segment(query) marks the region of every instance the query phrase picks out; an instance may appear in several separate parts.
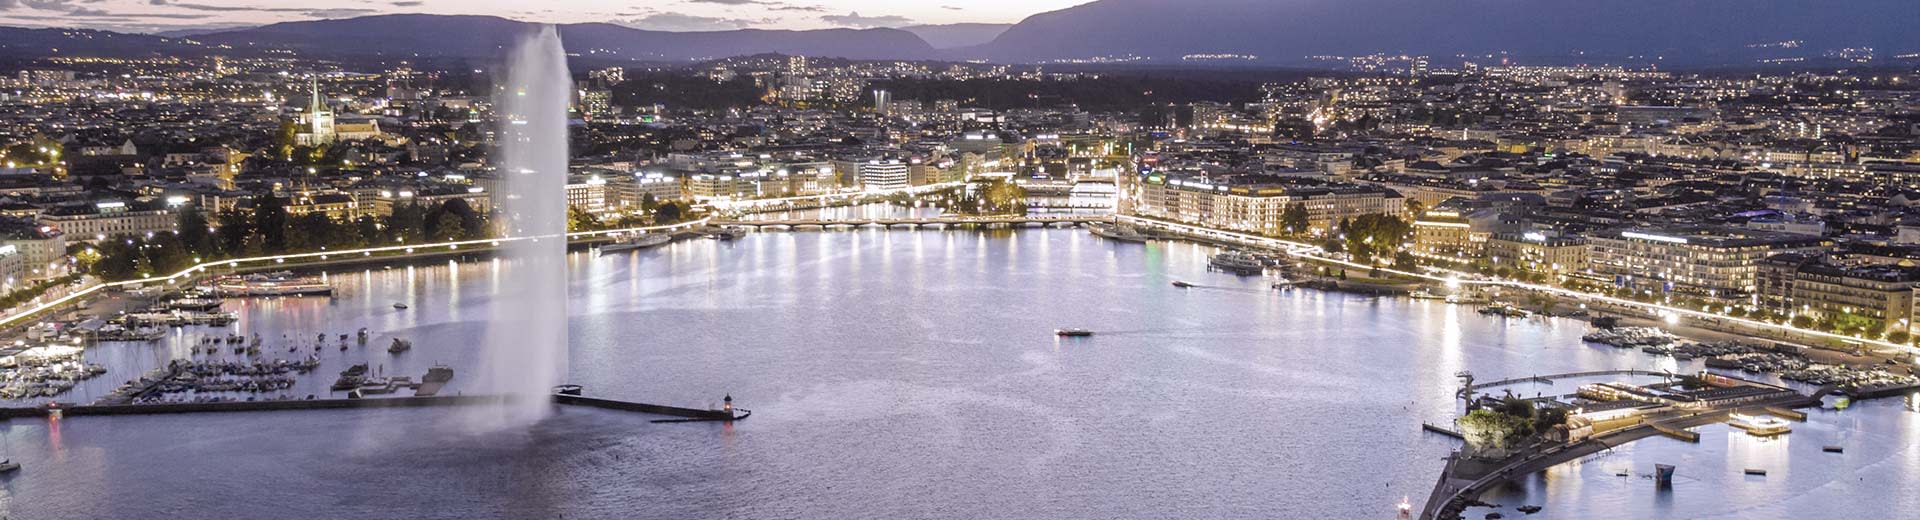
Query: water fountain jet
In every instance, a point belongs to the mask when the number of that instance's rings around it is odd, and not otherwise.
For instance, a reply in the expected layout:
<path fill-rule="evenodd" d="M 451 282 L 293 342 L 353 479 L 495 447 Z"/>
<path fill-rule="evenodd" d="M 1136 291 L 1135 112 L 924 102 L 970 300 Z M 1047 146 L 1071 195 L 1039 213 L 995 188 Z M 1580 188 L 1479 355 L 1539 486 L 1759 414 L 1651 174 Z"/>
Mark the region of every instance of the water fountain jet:
<path fill-rule="evenodd" d="M 522 397 L 486 411 L 482 426 L 502 427 L 527 424 L 545 416 L 552 407 L 545 398 L 566 369 L 567 337 L 566 217 L 565 182 L 568 159 L 567 120 L 571 81 L 562 44 L 555 28 L 549 25 L 520 40 L 509 55 L 506 81 L 496 89 L 494 108 L 501 122 L 496 153 L 502 189 L 493 195 L 502 211 L 504 232 L 512 236 L 535 238 L 508 242 L 502 252 L 511 273 L 501 278 L 483 345 L 483 382 L 490 391 Z"/>

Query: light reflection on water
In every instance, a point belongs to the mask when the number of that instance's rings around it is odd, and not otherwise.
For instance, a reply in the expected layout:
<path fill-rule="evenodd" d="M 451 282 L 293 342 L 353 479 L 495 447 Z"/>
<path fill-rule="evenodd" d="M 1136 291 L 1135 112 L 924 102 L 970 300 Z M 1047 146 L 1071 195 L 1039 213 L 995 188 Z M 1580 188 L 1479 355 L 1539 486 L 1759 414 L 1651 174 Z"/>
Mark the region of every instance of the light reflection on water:
<path fill-rule="evenodd" d="M 1440 302 L 1267 289 L 1266 281 L 1206 271 L 1207 248 L 1186 244 L 1112 245 L 1077 230 L 758 233 L 736 242 L 697 240 L 628 255 L 571 255 L 572 376 L 593 394 L 702 407 L 730 392 L 756 415 L 739 425 L 656 425 L 631 416 L 573 409 L 529 432 L 474 433 L 452 428 L 445 410 L 380 410 L 68 419 L 57 426 L 31 419 L 8 423 L 10 454 L 27 468 L 4 481 L 3 512 L 22 518 L 259 517 L 359 518 L 408 511 L 428 517 L 963 518 L 1389 518 L 1402 495 L 1422 500 L 1453 441 L 1419 432 L 1418 422 L 1450 420 L 1455 370 L 1471 370 L 1484 379 L 1581 370 L 1678 367 L 1635 351 L 1583 345 L 1578 322 L 1490 318 Z M 1885 400 L 1814 415 L 1781 440 L 1761 440 L 1721 425 L 1704 427 L 1699 445 L 1656 437 L 1541 473 L 1488 497 L 1499 504 L 1546 504 L 1537 518 L 1747 518 L 1869 516 L 1920 500 L 1910 480 L 1920 474 L 1920 417 L 1911 401 Z M 297 391 L 324 394 L 332 372 L 364 360 L 392 374 L 417 374 L 436 361 L 460 371 L 448 392 L 480 392 L 471 364 L 491 295 L 514 265 L 488 262 L 335 271 L 338 298 L 234 301 L 242 332 L 296 338 L 368 327 L 378 333 L 366 349 L 323 350 L 321 375 Z M 155 346 L 107 345 L 88 352 L 121 375 L 181 354 L 199 331 L 184 331 Z M 1680 466 L 1674 489 L 1660 492 L 1641 476 L 1659 462 Z M 389 334 L 415 339 L 414 351 L 394 357 L 382 349 Z M 1578 381 L 1512 387 L 1516 393 L 1569 392 Z M 1066 341 L 1050 333 L 1060 327 L 1094 328 L 1094 338 Z M 1746 466 L 1769 469 L 1765 478 L 1740 475 Z M 1826 443 L 1846 445 L 1845 454 L 1820 453 Z M 1176 290 L 1173 279 L 1203 286 Z"/>

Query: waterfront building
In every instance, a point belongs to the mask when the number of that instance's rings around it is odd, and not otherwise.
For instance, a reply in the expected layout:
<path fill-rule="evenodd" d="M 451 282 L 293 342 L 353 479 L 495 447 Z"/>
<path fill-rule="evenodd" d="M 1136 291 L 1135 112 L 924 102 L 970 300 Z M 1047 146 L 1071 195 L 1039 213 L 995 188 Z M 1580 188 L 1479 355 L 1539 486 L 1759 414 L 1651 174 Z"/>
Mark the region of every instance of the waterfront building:
<path fill-rule="evenodd" d="M 1414 254 L 1438 258 L 1453 259 L 1461 259 L 1481 256 L 1483 248 L 1474 239 L 1470 221 L 1457 210 L 1447 209 L 1433 209 L 1414 219 L 1412 223 L 1414 245 L 1412 250 Z"/>
<path fill-rule="evenodd" d="M 1761 305 L 1783 315 L 1808 315 L 1817 320 L 1837 320 L 1850 316 L 1876 321 L 1886 332 L 1899 331 L 1912 332 L 1916 287 L 1920 287 L 1920 267 L 1909 259 L 1894 263 L 1876 263 L 1859 256 L 1790 253 L 1767 257 L 1759 272 L 1760 291 L 1758 295 Z"/>
<path fill-rule="evenodd" d="M 590 213 L 596 214 L 606 212 L 609 208 L 607 183 L 606 179 L 598 175 L 570 175 L 565 186 L 565 192 L 568 206 Z"/>
<path fill-rule="evenodd" d="M 30 219 L 12 218 L 0 218 L 0 246 L 12 247 L 20 254 L 25 264 L 24 279 L 38 280 L 67 275 L 70 268 L 66 254 L 67 242 L 65 234 L 57 229 Z"/>
<path fill-rule="evenodd" d="M 29 264 L 22 252 L 16 246 L 0 244 L 0 294 L 7 294 L 28 284 L 33 280 L 29 275 Z"/>
<path fill-rule="evenodd" d="M 38 219 L 41 224 L 52 227 L 60 232 L 84 242 L 94 242 L 118 235 L 132 235 L 173 230 L 176 223 L 174 215 L 166 207 L 149 204 L 132 204 L 121 201 L 102 201 L 98 203 L 57 206 L 49 209 L 39 215 Z"/>
<path fill-rule="evenodd" d="M 311 213 L 321 213 L 336 219 L 349 219 L 362 215 L 357 199 L 351 194 L 347 193 L 300 193 L 290 198 L 284 207 L 289 215 L 303 215 Z"/>
<path fill-rule="evenodd" d="M 1297 204 L 1307 210 L 1310 232 L 1319 233 L 1330 229 L 1339 221 L 1369 214 L 1402 215 L 1405 210 L 1404 199 L 1395 190 L 1309 178 L 1249 174 L 1214 176 L 1177 174 L 1151 175 L 1141 181 L 1139 198 L 1132 210 L 1140 215 L 1174 220 L 1197 225 L 1265 234 L 1283 233 L 1282 216 L 1288 206 Z"/>
<path fill-rule="evenodd" d="M 1580 237 L 1555 235 L 1537 231 L 1530 231 L 1522 233 L 1498 233 L 1488 239 L 1485 246 L 1485 255 L 1494 267 L 1503 267 L 1554 276 L 1568 275 L 1584 271 L 1588 268 L 1589 248 L 1586 240 Z"/>
<path fill-rule="evenodd" d="M 857 164 L 857 171 L 856 175 L 863 189 L 869 191 L 902 189 L 910 186 L 910 169 L 908 164 L 898 160 L 885 160 L 875 159 Z"/>
<path fill-rule="evenodd" d="M 609 184 L 613 192 L 614 204 L 621 208 L 638 208 L 650 196 L 657 202 L 667 202 L 681 199 L 685 197 L 681 179 L 662 173 L 636 173 L 630 176 L 611 178 Z"/>
<path fill-rule="evenodd" d="M 1657 293 L 1671 292 L 1718 298 L 1735 298 L 1749 296 L 1758 290 L 1757 274 L 1762 260 L 1775 254 L 1801 252 L 1818 254 L 1833 245 L 1822 237 L 1707 225 L 1685 226 L 1621 228 L 1598 231 L 1589 236 L 1589 260 L 1593 274 L 1624 288 Z"/>

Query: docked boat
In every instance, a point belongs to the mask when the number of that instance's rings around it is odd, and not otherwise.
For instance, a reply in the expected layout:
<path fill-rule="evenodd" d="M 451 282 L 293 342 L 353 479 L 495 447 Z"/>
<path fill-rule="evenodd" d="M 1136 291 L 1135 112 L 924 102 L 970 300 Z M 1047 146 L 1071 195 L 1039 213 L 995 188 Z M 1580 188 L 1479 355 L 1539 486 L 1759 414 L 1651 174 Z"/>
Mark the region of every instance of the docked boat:
<path fill-rule="evenodd" d="M 1745 430 L 1748 434 L 1761 437 L 1769 437 L 1789 433 L 1791 429 L 1789 423 L 1781 419 L 1768 416 L 1755 416 L 1735 413 L 1730 415 L 1728 424 L 1733 427 Z"/>
<path fill-rule="evenodd" d="M 1055 332 L 1057 336 L 1064 337 L 1089 337 L 1093 335 L 1093 331 L 1087 329 L 1073 328 L 1066 328 L 1062 329 L 1057 329 Z"/>
<path fill-rule="evenodd" d="M 1149 239 L 1131 227 L 1117 224 L 1095 222 L 1088 224 L 1088 230 L 1093 235 L 1108 239 L 1125 242 L 1144 243 Z"/>
<path fill-rule="evenodd" d="M 599 247 L 599 254 L 603 255 L 635 250 L 646 249 L 666 244 L 672 242 L 672 235 L 664 233 L 647 233 L 630 239 Z"/>
<path fill-rule="evenodd" d="M 10 473 L 18 470 L 22 467 L 20 464 L 10 460 L 0 460 L 0 474 Z"/>
<path fill-rule="evenodd" d="M 1266 266 L 1259 257 L 1248 253 L 1236 251 L 1229 251 L 1214 255 L 1210 258 L 1209 267 L 1243 276 L 1264 274 Z"/>
<path fill-rule="evenodd" d="M 1508 317 L 1522 318 L 1529 317 L 1531 312 L 1508 305 L 1489 305 L 1479 310 L 1480 314 Z"/>
<path fill-rule="evenodd" d="M 1408 293 L 1409 297 L 1414 299 L 1429 300 L 1443 300 L 1447 299 L 1447 296 L 1439 295 L 1433 293 L 1425 289 L 1418 289 Z"/>
<path fill-rule="evenodd" d="M 398 338 L 394 338 L 388 349 L 389 353 L 395 354 L 407 351 L 411 349 L 411 343 L 405 340 Z"/>
<path fill-rule="evenodd" d="M 728 228 L 722 227 L 709 232 L 706 236 L 713 239 L 727 241 L 739 239 L 744 237 L 746 233 L 744 230 L 736 228 Z"/>
<path fill-rule="evenodd" d="M 164 308 L 171 310 L 205 312 L 217 311 L 223 304 L 222 300 L 210 296 L 195 294 L 190 294 L 169 300 L 164 304 Z"/>
<path fill-rule="evenodd" d="M 299 277 L 290 272 L 284 271 L 272 273 L 247 275 L 240 277 L 227 277 L 216 282 L 215 289 L 219 295 L 241 297 L 278 296 L 330 295 L 333 290 L 331 286 L 318 279 L 310 277 Z"/>
<path fill-rule="evenodd" d="M 348 369 L 341 372 L 339 378 L 332 384 L 330 388 L 337 391 L 346 390 L 352 390 L 359 387 L 365 381 L 365 377 L 368 371 L 368 365 L 363 363 L 352 366 Z"/>
<path fill-rule="evenodd" d="M 422 379 L 423 382 L 432 383 L 442 383 L 450 381 L 454 375 L 453 369 L 444 365 L 440 365 L 436 364 L 428 369 L 427 373 Z"/>

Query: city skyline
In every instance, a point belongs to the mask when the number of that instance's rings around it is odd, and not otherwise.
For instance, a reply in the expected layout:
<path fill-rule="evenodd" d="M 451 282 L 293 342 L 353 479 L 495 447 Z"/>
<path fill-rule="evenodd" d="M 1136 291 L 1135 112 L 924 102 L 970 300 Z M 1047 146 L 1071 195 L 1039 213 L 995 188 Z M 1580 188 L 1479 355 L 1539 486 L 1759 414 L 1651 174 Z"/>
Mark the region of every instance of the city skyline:
<path fill-rule="evenodd" d="M 0 24 L 30 27 L 69 27 L 145 33 L 250 27 L 285 22 L 392 14 L 489 15 L 524 21 L 556 23 L 608 22 L 641 29 L 683 32 L 747 29 L 794 29 L 867 28 L 966 23 L 1012 24 L 1030 15 L 1081 4 L 1090 0 L 1042 0 L 1034 2 L 995 0 L 960 2 L 897 3 L 866 0 L 678 0 L 654 4 L 609 0 L 566 0 L 535 6 L 504 0 L 348 0 L 317 8 L 311 3 L 281 0 L 0 0 Z"/>

